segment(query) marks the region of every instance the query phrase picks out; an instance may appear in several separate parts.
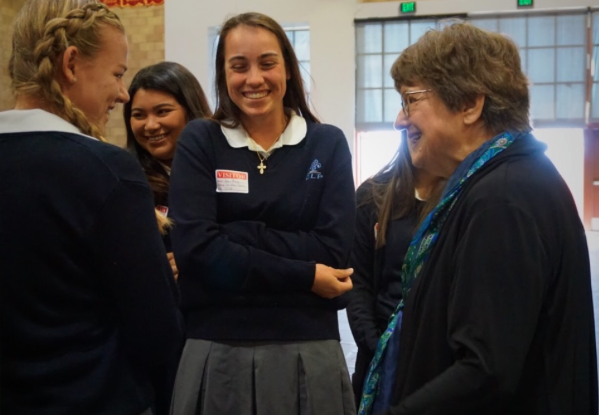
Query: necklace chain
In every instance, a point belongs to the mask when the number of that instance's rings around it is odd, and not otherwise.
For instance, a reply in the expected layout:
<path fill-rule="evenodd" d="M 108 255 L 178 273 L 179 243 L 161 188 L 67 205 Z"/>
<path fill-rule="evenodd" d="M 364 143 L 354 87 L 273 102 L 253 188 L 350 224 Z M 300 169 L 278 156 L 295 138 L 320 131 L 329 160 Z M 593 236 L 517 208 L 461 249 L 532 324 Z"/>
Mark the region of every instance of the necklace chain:
<path fill-rule="evenodd" d="M 286 117 L 285 121 L 285 125 L 282 132 L 281 133 L 273 142 L 270 147 L 269 151 L 264 152 L 267 155 L 262 156 L 260 151 L 256 151 L 256 153 L 260 161 L 260 163 L 257 167 L 260 171 L 261 176 L 263 173 L 264 175 L 264 171 L 267 167 L 264 163 L 270 155 L 272 151 L 275 151 L 272 148 L 279 139 L 287 127 L 288 124 L 290 120 L 291 119 Z"/>
<path fill-rule="evenodd" d="M 264 163 L 268 157 L 268 155 L 264 156 L 263 157 L 260 153 L 260 151 L 256 151 L 256 153 L 260 161 L 260 164 L 256 167 L 260 170 L 260 174 L 263 174 L 264 172 L 264 171 L 267 167 Z"/>

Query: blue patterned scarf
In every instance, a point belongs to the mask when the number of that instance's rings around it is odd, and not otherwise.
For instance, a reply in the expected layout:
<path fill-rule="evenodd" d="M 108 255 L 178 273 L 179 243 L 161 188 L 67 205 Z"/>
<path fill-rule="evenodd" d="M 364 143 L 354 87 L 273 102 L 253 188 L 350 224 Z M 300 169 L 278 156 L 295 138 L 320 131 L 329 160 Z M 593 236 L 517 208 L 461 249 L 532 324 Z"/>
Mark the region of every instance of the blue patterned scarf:
<path fill-rule="evenodd" d="M 358 415 L 372 415 L 375 410 L 386 409 L 390 404 L 389 385 L 384 385 L 386 390 L 385 396 L 380 396 L 383 377 L 386 382 L 392 381 L 389 375 L 385 373 L 385 361 L 389 341 L 396 330 L 398 332 L 392 337 L 398 341 L 404 305 L 404 301 L 407 297 L 414 282 L 419 275 L 429 257 L 441 229 L 456 202 L 461 191 L 468 179 L 488 161 L 511 145 L 516 137 L 507 131 L 488 141 L 464 160 L 456 170 L 448 182 L 441 200 L 435 208 L 426 218 L 418 229 L 411 242 L 405 258 L 402 273 L 402 298 L 395 311 L 390 318 L 390 323 L 380 339 L 366 379 Z M 398 347 L 390 348 L 399 354 Z M 390 362 L 393 366 L 398 362 Z M 381 398 L 387 402 L 380 402 Z"/>

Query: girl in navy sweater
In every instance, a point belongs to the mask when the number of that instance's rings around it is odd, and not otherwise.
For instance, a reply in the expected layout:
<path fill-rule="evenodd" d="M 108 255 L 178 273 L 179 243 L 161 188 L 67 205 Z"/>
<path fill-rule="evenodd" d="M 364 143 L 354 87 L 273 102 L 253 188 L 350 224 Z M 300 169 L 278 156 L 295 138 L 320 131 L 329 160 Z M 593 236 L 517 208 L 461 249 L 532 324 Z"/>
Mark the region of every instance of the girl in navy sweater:
<path fill-rule="evenodd" d="M 169 202 L 175 226 L 172 232 L 173 247 L 180 273 L 179 281 L 188 337 L 179 368 L 173 400 L 173 413 L 177 415 L 190 414 L 355 414 L 349 377 L 339 342 L 337 311 L 347 304 L 342 294 L 352 289 L 351 270 L 346 268 L 352 241 L 355 209 L 351 158 L 346 139 L 338 128 L 320 123 L 310 111 L 305 96 L 297 59 L 283 29 L 272 19 L 256 12 L 232 16 L 222 27 L 216 57 L 217 106 L 213 120 L 195 120 L 189 123 L 180 137 L 173 165 Z"/>
<path fill-rule="evenodd" d="M 106 122 L 115 106 L 130 99 L 123 81 L 128 55 L 127 39 L 119 17 L 102 4 L 91 0 L 29 0 L 16 17 L 9 69 L 16 105 L 14 110 L 0 113 L 0 289 L 0 412 L 5 415 L 150 415 L 157 392 L 152 385 L 178 351 L 183 334 L 178 322 L 175 285 L 156 224 L 151 191 L 137 161 L 126 151 L 102 141 Z"/>
<path fill-rule="evenodd" d="M 124 118 L 127 134 L 127 147 L 139 160 L 145 173 L 153 193 L 155 207 L 159 213 L 158 218 L 169 261 L 176 278 L 178 273 L 172 250 L 168 231 L 171 224 L 168 220 L 168 196 L 171 166 L 180 133 L 189 121 L 198 118 L 210 117 L 212 113 L 202 88 L 195 76 L 186 67 L 174 62 L 162 62 L 142 68 L 134 77 L 129 87 L 130 100 L 124 104 Z"/>
<path fill-rule="evenodd" d="M 178 138 L 185 125 L 192 119 L 208 117 L 211 113 L 206 97 L 197 79 L 183 66 L 174 62 L 161 62 L 141 69 L 134 77 L 129 88 L 130 100 L 124 104 L 124 117 L 127 134 L 127 147 L 137 158 L 141 164 L 153 193 L 155 206 L 167 255 L 175 280 L 179 274 L 172 250 L 169 231 L 171 224 L 168 218 L 168 192 L 171 166 Z M 168 414 L 170 409 L 170 401 L 179 354 L 165 369 L 165 373 L 157 376 L 156 387 L 164 393 L 158 394 L 155 407 L 157 415 Z"/>

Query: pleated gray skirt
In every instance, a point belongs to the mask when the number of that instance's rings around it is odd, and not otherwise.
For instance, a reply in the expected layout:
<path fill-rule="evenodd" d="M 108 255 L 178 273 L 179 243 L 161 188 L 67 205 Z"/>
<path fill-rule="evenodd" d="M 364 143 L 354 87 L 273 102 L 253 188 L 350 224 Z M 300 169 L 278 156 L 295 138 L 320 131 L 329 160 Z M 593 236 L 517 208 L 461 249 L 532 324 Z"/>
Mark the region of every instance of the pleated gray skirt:
<path fill-rule="evenodd" d="M 187 339 L 178 370 L 172 400 L 171 415 L 354 415 L 356 411 L 349 375 L 339 342 L 335 340 L 295 342 L 216 342 L 201 340 Z"/>

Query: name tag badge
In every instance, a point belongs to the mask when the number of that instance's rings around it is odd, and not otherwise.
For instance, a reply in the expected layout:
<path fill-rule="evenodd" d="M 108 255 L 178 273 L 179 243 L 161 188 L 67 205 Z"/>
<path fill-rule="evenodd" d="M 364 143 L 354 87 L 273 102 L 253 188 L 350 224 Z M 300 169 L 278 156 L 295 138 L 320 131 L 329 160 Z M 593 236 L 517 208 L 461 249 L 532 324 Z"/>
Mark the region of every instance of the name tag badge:
<path fill-rule="evenodd" d="M 168 210 L 169 210 L 167 206 L 159 205 L 157 205 L 156 208 L 156 210 L 160 212 L 165 218 L 168 216 Z"/>
<path fill-rule="evenodd" d="M 229 170 L 216 170 L 215 173 L 217 186 L 216 191 L 220 193 L 242 193 L 249 194 L 249 186 L 248 173 L 244 172 Z"/>

